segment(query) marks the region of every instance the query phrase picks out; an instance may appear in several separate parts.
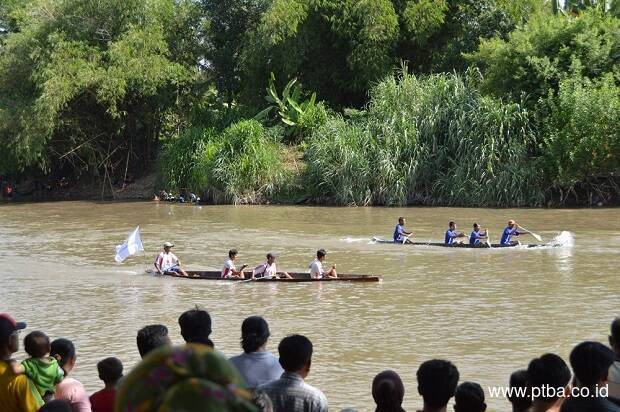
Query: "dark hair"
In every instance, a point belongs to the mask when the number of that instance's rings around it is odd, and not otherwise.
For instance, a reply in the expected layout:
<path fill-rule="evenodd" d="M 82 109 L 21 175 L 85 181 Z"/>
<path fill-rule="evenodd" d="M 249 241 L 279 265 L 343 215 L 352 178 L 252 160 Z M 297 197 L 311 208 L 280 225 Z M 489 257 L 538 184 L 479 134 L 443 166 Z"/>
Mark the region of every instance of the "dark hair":
<path fill-rule="evenodd" d="M 479 226 L 477 222 L 474 222 L 473 225 L 474 228 Z"/>
<path fill-rule="evenodd" d="M 24 350 L 33 358 L 40 358 L 45 356 L 51 351 L 49 337 L 44 333 L 40 331 L 34 331 L 26 335 L 24 339 Z"/>
<path fill-rule="evenodd" d="M 451 226 L 455 225 L 455 222 L 454 221 L 450 221 L 449 224 L 449 226 Z"/>
<path fill-rule="evenodd" d="M 313 350 L 313 346 L 310 340 L 306 336 L 295 334 L 283 338 L 278 347 L 279 357 L 279 361 L 284 370 L 291 372 L 298 371 L 311 361 Z"/>
<path fill-rule="evenodd" d="M 74 344 L 69 340 L 64 338 L 60 338 L 52 341 L 50 355 L 58 360 L 58 364 L 62 367 L 71 359 L 75 357 L 76 353 Z"/>
<path fill-rule="evenodd" d="M 485 402 L 485 395 L 483 389 L 478 383 L 472 382 L 464 382 L 457 386 L 455 393 L 455 404 L 454 408 L 456 412 L 484 412 L 487 406 Z"/>
<path fill-rule="evenodd" d="M 570 355 L 570 362 L 578 382 L 582 386 L 590 387 L 596 385 L 600 380 L 604 379 L 607 375 L 609 368 L 614 363 L 614 354 L 612 350 L 599 342 L 586 341 L 577 345 L 572 351 Z"/>
<path fill-rule="evenodd" d="M 267 253 L 266 257 L 267 259 L 274 258 L 276 257 L 271 253 Z"/>
<path fill-rule="evenodd" d="M 110 357 L 104 359 L 97 363 L 97 366 L 99 377 L 105 384 L 112 384 L 117 382 L 122 376 L 123 366 L 120 360 L 114 357 Z"/>
<path fill-rule="evenodd" d="M 326 256 L 326 251 L 323 249 L 319 249 L 317 252 L 317 258 L 321 259 L 319 258 Z"/>
<path fill-rule="evenodd" d="M 207 311 L 197 307 L 194 309 L 188 310 L 181 315 L 178 320 L 181 330 L 181 334 L 186 342 L 187 343 L 199 343 L 214 347 L 213 342 L 208 338 L 212 331 L 211 328 L 211 318 Z"/>
<path fill-rule="evenodd" d="M 147 354 L 158 347 L 171 344 L 168 335 L 168 330 L 166 326 L 158 324 L 153 325 L 147 325 L 138 331 L 136 339 L 138 349 L 141 357 L 143 358 Z"/>
<path fill-rule="evenodd" d="M 241 341 L 241 345 L 245 353 L 250 353 L 254 352 L 266 343 L 267 340 L 270 335 L 268 325 L 264 318 L 257 316 L 251 316 L 244 320 L 241 327 L 242 336 Z"/>
<path fill-rule="evenodd" d="M 387 370 L 376 375 L 372 383 L 372 396 L 377 406 L 375 412 L 404 412 L 401 405 L 404 397 L 404 385 L 399 375 L 395 371 Z"/>
<path fill-rule="evenodd" d="M 71 404 L 67 401 L 62 399 L 54 399 L 44 404 L 37 412 L 72 412 Z"/>
<path fill-rule="evenodd" d="M 233 249 L 229 250 L 228 254 L 229 258 L 232 258 L 238 254 L 238 251 L 236 249 Z"/>
<path fill-rule="evenodd" d="M 403 218 L 402 216 L 398 218 L 399 223 L 401 220 L 404 220 L 404 216 Z"/>
<path fill-rule="evenodd" d="M 528 386 L 528 379 L 527 370 L 523 369 L 514 372 L 510 375 L 509 384 L 509 388 L 523 388 L 521 393 L 514 391 L 509 392 L 507 398 L 513 406 L 513 409 L 521 411 L 526 411 L 531 406 L 532 402 Z"/>
<path fill-rule="evenodd" d="M 571 378 L 571 373 L 567 365 L 562 358 L 555 354 L 551 353 L 547 353 L 538 358 L 533 359 L 529 364 L 527 370 L 528 381 L 530 387 L 542 388 L 547 386 L 555 388 L 563 388 L 567 386 Z M 543 393 L 549 391 L 542 391 L 541 395 L 538 399 L 553 400 L 557 399 L 557 396 L 547 396 L 554 393 Z"/>
<path fill-rule="evenodd" d="M 435 359 L 424 362 L 417 371 L 418 391 L 423 398 L 425 404 L 431 407 L 440 408 L 446 406 L 449 400 L 454 394 L 459 378 L 459 373 L 455 365 L 448 361 L 444 360 Z"/>
<path fill-rule="evenodd" d="M 618 317 L 614 319 L 614 320 L 611 324 L 611 337 L 614 341 L 613 345 L 617 346 L 616 347 L 620 346 L 620 317 Z"/>

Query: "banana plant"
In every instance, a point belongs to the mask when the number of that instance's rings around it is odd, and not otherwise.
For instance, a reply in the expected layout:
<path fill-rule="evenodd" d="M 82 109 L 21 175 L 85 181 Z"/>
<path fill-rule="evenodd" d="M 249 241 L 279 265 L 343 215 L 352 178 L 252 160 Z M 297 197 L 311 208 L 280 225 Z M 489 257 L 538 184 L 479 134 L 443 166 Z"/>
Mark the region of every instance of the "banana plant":
<path fill-rule="evenodd" d="M 271 104 L 257 114 L 254 119 L 261 121 L 270 117 L 273 112 L 277 112 L 277 116 L 281 122 L 285 124 L 285 136 L 289 139 L 291 138 L 296 139 L 302 135 L 304 127 L 304 116 L 316 108 L 316 93 L 312 93 L 309 99 L 301 101 L 303 97 L 302 89 L 296 78 L 289 81 L 284 88 L 280 97 L 275 85 L 275 75 L 271 73 L 269 85 L 266 89 L 267 93 L 265 100 Z"/>

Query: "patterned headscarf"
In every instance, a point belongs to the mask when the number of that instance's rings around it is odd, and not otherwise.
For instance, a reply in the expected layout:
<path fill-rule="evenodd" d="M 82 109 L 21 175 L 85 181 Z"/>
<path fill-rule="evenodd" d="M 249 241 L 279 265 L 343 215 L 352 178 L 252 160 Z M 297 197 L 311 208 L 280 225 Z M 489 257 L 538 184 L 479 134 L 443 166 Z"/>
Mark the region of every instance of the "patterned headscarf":
<path fill-rule="evenodd" d="M 150 412 L 195 411 L 208 412 L 213 411 L 256 412 L 257 408 L 250 402 L 250 393 L 241 387 L 242 379 L 232 364 L 208 346 L 196 344 L 191 344 L 181 347 L 161 347 L 148 354 L 124 379 L 116 397 L 116 412 Z"/>

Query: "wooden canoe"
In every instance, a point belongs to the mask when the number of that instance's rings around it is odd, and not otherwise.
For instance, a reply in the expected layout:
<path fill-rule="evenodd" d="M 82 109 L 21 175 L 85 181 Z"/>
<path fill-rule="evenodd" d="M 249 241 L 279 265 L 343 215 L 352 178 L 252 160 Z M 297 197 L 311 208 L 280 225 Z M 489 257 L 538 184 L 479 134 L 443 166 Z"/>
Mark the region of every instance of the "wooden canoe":
<path fill-rule="evenodd" d="M 309 273 L 287 272 L 293 277 L 292 279 L 268 278 L 258 278 L 254 281 L 249 283 L 278 282 L 350 282 L 378 282 L 382 280 L 382 276 L 376 275 L 339 274 L 339 278 L 326 278 L 316 279 L 310 278 Z M 251 276 L 251 272 L 245 272 L 246 279 L 227 279 L 221 278 L 221 271 L 200 271 L 186 270 L 190 278 L 185 278 L 184 276 L 171 272 L 167 272 L 165 276 L 177 277 L 187 279 L 193 279 L 216 280 L 227 282 L 233 282 L 248 281 Z"/>
<path fill-rule="evenodd" d="M 490 248 L 508 248 L 520 246 L 522 247 L 531 248 L 546 246 L 542 244 L 514 244 L 506 245 L 495 243 L 489 245 L 485 243 L 481 243 L 477 245 L 471 245 L 468 243 L 463 243 L 448 245 L 442 242 L 418 242 L 414 241 L 405 243 L 396 243 L 391 240 L 388 240 L 377 237 L 374 237 L 370 240 L 374 243 L 387 244 L 392 244 L 410 246 L 431 246 L 436 247 L 459 248 L 483 248 L 481 249 Z"/>

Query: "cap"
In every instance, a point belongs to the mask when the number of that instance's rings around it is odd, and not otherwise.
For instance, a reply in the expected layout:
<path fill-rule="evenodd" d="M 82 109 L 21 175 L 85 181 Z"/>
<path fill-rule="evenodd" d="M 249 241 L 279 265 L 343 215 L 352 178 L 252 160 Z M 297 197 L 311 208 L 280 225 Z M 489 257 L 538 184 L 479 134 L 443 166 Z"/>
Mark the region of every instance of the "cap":
<path fill-rule="evenodd" d="M 0 337 L 5 338 L 9 336 L 17 330 L 21 330 L 26 328 L 26 322 L 17 322 L 11 315 L 4 313 L 0 313 Z"/>
<path fill-rule="evenodd" d="M 174 244 L 170 242 L 166 242 L 162 245 L 165 247 L 174 247 Z"/>
<path fill-rule="evenodd" d="M 508 222 L 508 225 L 515 224 L 516 222 L 514 220 L 510 219 Z"/>

